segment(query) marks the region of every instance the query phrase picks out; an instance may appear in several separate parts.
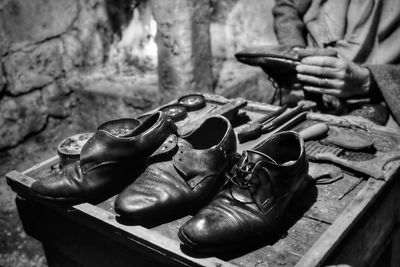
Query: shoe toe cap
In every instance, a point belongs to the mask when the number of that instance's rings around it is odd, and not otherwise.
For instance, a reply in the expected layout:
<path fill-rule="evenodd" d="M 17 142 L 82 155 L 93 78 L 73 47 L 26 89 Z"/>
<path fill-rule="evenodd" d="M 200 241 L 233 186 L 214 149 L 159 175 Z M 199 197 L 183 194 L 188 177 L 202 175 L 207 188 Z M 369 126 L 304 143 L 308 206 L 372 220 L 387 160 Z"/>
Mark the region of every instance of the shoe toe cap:
<path fill-rule="evenodd" d="M 60 198 L 67 197 L 67 193 L 65 187 L 65 181 L 60 177 L 57 175 L 50 175 L 52 176 L 45 177 L 41 179 L 34 182 L 31 186 L 31 191 L 36 195 L 51 198 Z"/>
<path fill-rule="evenodd" d="M 229 233 L 227 227 L 229 228 L 229 224 L 226 223 L 226 218 L 217 213 L 211 212 L 202 213 L 198 214 L 181 227 L 179 231 L 179 236 L 182 242 L 186 245 L 191 247 L 202 246 L 215 246 L 221 243 L 225 243 L 225 241 L 228 237 L 227 234 Z"/>
<path fill-rule="evenodd" d="M 161 216 L 166 205 L 160 198 L 159 196 L 137 192 L 127 189 L 129 190 L 124 190 L 116 199 L 114 205 L 115 212 L 120 215 L 125 217 L 129 217 L 133 219 L 152 219 Z"/>
<path fill-rule="evenodd" d="M 140 195 L 129 194 L 124 192 L 122 192 L 116 199 L 114 204 L 114 208 L 117 214 L 118 214 L 122 216 L 135 217 L 139 214 L 143 213 L 146 210 L 151 206 L 151 202 L 150 202 Z"/>

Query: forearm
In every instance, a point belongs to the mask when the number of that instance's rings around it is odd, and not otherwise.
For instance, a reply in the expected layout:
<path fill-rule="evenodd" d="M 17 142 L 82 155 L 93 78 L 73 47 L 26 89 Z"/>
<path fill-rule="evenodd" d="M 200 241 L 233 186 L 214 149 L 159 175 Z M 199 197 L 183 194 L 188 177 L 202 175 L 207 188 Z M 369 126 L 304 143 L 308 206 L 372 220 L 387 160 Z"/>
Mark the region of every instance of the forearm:
<path fill-rule="evenodd" d="M 274 23 L 274 30 L 279 43 L 284 45 L 306 47 L 305 36 L 305 28 L 304 24 L 302 20 L 302 15 L 308 7 L 310 1 L 299 1 L 295 2 L 294 0 L 276 0 L 275 5 L 273 9 Z"/>
<path fill-rule="evenodd" d="M 396 121 L 400 124 L 400 65 L 365 65 L 370 70 L 372 83 L 371 82 L 372 88 L 372 95 L 377 95 L 377 89 L 383 97 L 385 101 Z"/>

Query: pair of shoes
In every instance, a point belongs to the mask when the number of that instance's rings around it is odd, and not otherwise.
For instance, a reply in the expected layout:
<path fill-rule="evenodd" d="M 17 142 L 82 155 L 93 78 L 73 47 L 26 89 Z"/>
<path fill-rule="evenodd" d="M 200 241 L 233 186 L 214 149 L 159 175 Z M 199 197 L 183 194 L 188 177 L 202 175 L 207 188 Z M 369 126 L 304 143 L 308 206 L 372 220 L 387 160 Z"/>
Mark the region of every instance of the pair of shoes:
<path fill-rule="evenodd" d="M 151 220 L 155 218 L 160 218 L 175 211 L 191 210 L 195 207 L 201 206 L 213 196 L 223 182 L 223 173 L 228 166 L 230 155 L 236 152 L 236 137 L 229 120 L 221 116 L 212 116 L 205 120 L 197 129 L 183 136 L 179 135 L 177 128 L 173 121 L 162 112 L 157 112 L 141 122 L 134 119 L 124 119 L 108 122 L 100 126 L 95 134 L 82 148 L 79 160 L 62 168 L 60 172 L 55 173 L 34 182 L 31 187 L 31 192 L 33 196 L 40 199 L 78 203 L 91 200 L 103 200 L 120 192 L 115 201 L 115 209 L 118 214 L 126 218 L 141 220 Z"/>
<path fill-rule="evenodd" d="M 304 143 L 297 133 L 289 131 L 275 134 L 254 149 L 245 151 L 237 160 L 231 171 L 227 173 L 228 183 L 225 189 L 219 192 L 210 204 L 202 209 L 179 229 L 178 235 L 183 244 L 190 249 L 202 252 L 218 252 L 235 249 L 235 245 L 243 246 L 245 241 L 252 241 L 261 238 L 265 241 L 272 236 L 281 222 L 283 216 L 295 194 L 301 194 L 308 183 L 307 177 L 308 171 L 308 163 L 305 152 Z"/>
<path fill-rule="evenodd" d="M 32 196 L 41 199 L 59 201 L 74 202 L 74 203 L 103 198 L 121 189 L 130 183 L 137 173 L 145 167 L 145 159 L 153 153 L 170 134 L 177 134 L 177 128 L 175 124 L 161 112 L 154 114 L 141 123 L 135 119 L 123 119 L 111 121 L 101 125 L 93 136 L 87 142 L 82 148 L 79 160 L 62 168 L 61 171 L 53 173 L 45 177 L 34 182 L 31 186 L 31 190 Z"/>

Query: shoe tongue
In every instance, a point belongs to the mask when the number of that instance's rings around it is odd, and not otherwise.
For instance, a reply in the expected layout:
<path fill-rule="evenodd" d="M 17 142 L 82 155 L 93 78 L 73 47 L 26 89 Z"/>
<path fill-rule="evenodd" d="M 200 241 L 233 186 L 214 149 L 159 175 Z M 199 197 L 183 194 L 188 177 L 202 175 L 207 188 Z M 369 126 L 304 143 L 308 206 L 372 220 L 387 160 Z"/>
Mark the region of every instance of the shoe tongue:
<path fill-rule="evenodd" d="M 180 138 L 178 138 L 178 143 L 179 145 L 183 145 L 188 147 L 193 148 L 192 144 L 190 144 L 187 140 Z"/>
<path fill-rule="evenodd" d="M 248 162 L 256 163 L 262 160 L 263 161 L 271 162 L 275 164 L 277 164 L 275 160 L 274 160 L 268 156 L 262 153 L 252 150 L 247 150 L 243 153 L 247 155 L 246 160 Z"/>

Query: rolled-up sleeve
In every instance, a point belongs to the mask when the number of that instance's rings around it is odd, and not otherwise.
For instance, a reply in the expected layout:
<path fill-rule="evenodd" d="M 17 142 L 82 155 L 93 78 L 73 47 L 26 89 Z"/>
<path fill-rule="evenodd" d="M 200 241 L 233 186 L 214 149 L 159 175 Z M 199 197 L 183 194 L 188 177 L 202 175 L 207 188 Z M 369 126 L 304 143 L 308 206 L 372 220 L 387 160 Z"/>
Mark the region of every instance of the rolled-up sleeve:
<path fill-rule="evenodd" d="M 377 88 L 383 97 L 392 114 L 396 121 L 400 124 L 400 65 L 393 65 L 386 64 L 382 65 L 365 65 L 370 71 L 373 79 L 376 84 Z"/>
<path fill-rule="evenodd" d="M 311 0 L 275 0 L 275 4 L 272 11 L 274 18 L 274 30 L 279 43 L 284 45 L 306 47 L 305 34 L 305 26 L 303 22 L 302 17 L 306 10 L 310 6 Z"/>

